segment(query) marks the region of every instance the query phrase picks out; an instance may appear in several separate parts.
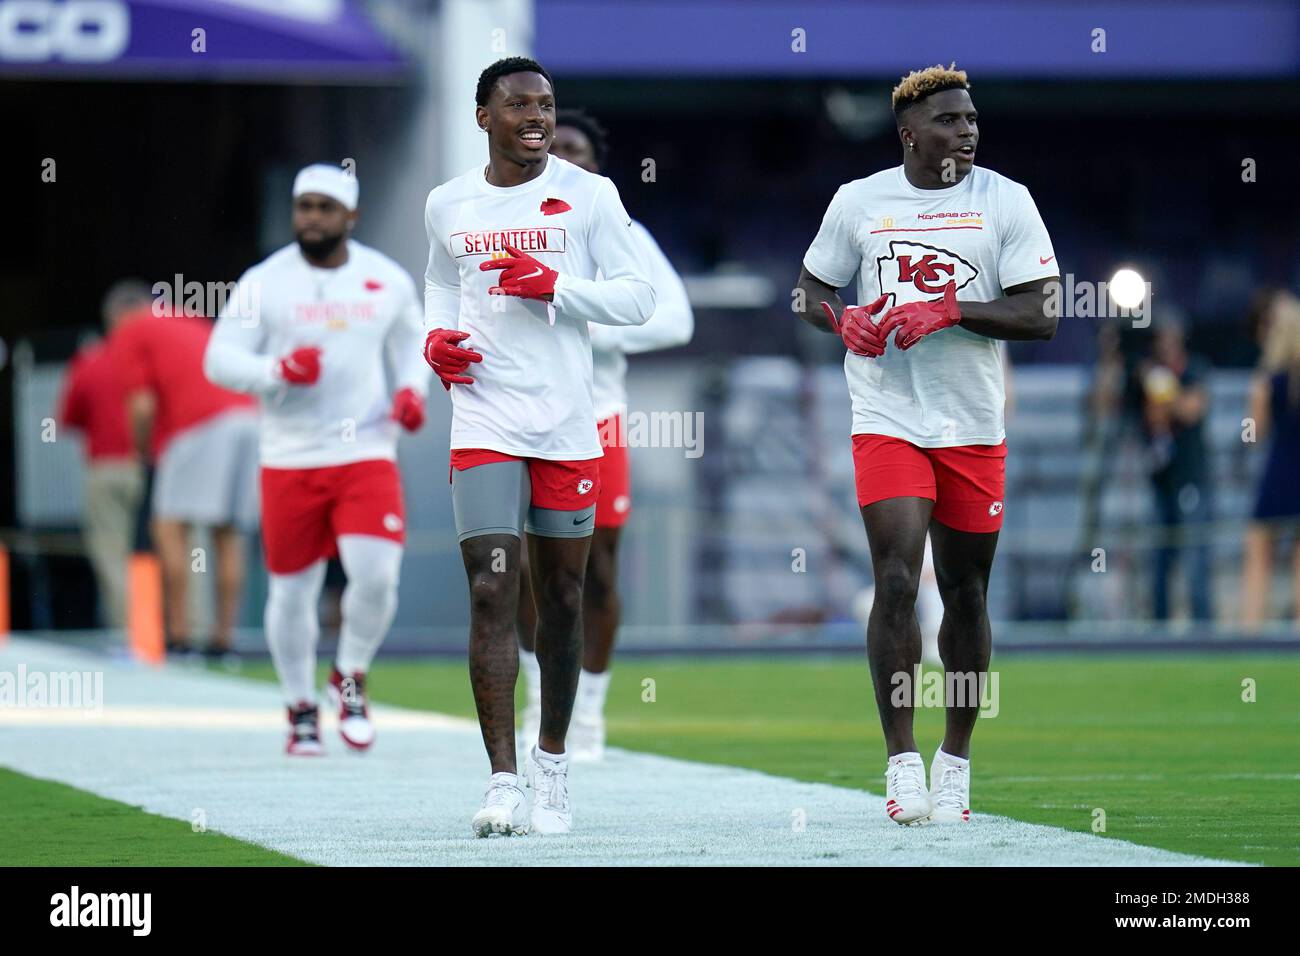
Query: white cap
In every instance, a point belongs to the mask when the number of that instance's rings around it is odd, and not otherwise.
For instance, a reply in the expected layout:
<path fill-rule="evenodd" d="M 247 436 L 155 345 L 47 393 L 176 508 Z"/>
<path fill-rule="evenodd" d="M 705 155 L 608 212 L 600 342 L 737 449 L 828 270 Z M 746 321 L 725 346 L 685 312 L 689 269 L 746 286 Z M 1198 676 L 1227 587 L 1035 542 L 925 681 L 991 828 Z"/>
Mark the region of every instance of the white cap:
<path fill-rule="evenodd" d="M 337 200 L 349 210 L 356 210 L 360 184 L 355 176 L 340 167 L 324 164 L 313 164 L 302 169 L 295 178 L 293 186 L 293 199 L 307 193 L 318 193 Z"/>

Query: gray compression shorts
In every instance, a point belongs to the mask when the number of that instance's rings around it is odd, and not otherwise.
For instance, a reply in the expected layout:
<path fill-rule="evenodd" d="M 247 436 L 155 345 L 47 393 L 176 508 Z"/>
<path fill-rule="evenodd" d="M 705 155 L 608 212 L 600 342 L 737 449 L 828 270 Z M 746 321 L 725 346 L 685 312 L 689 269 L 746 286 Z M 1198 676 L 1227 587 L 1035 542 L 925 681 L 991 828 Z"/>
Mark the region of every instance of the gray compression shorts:
<path fill-rule="evenodd" d="M 547 509 L 530 505 L 531 487 L 527 460 L 484 463 L 464 470 L 452 469 L 452 504 L 459 541 L 487 534 L 510 534 L 522 539 L 523 532 L 544 537 L 575 538 L 591 536 L 594 530 L 595 503 L 581 510 L 574 511 Z"/>

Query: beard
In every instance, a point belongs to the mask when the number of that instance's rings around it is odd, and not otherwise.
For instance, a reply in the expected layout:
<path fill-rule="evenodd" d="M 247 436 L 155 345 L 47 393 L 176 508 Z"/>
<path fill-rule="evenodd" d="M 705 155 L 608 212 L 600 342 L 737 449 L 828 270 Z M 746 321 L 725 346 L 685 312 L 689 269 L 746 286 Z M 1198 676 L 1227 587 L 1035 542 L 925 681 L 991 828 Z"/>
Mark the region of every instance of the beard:
<path fill-rule="evenodd" d="M 325 236 L 319 239 L 307 240 L 300 235 L 295 237 L 302 252 L 308 259 L 317 260 L 325 259 L 335 252 L 344 238 L 343 233 L 331 236 Z"/>

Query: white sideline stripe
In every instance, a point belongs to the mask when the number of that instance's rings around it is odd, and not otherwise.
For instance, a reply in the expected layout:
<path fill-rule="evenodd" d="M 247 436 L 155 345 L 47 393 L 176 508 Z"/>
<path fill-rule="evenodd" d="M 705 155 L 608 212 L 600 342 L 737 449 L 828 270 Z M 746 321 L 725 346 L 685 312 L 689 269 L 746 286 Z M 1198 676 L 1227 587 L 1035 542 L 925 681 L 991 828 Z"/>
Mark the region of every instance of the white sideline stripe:
<path fill-rule="evenodd" d="M 1013 776 L 989 777 L 989 782 L 1000 783 L 1038 783 L 1052 781 L 1058 782 L 1145 781 L 1162 781 L 1170 778 L 1167 774 L 1093 774 L 1087 775 L 1042 776 Z M 1300 780 L 1300 773 L 1251 773 L 1223 773 L 1211 774 L 1197 773 L 1197 779 L 1210 780 Z"/>
<path fill-rule="evenodd" d="M 284 710 L 233 708 L 189 708 L 178 706 L 107 708 L 101 711 L 70 708 L 53 709 L 0 707 L 0 727 L 62 727 L 92 724 L 102 727 L 127 728 L 150 728 L 167 727 L 186 730 L 217 731 L 236 729 L 283 729 L 288 725 Z M 385 731 L 476 728 L 476 724 L 468 719 L 433 713 L 371 706 L 372 717 L 383 724 Z M 320 723 L 326 728 L 338 727 L 337 715 L 322 706 Z"/>
<path fill-rule="evenodd" d="M 96 718 L 75 711 L 0 709 L 0 763 L 19 772 L 67 784 L 162 815 L 193 823 L 201 812 L 207 828 L 316 863 L 339 865 L 1049 865 L 1141 866 L 1226 864 L 1099 836 L 979 814 L 966 826 L 903 828 L 885 818 L 881 795 L 792 780 L 736 768 L 693 763 L 614 749 L 600 766 L 575 765 L 570 775 L 577 830 L 570 837 L 476 840 L 469 833 L 469 820 L 478 805 L 489 774 L 477 726 L 471 721 L 391 707 L 375 707 L 378 739 L 371 753 L 352 755 L 331 731 L 325 738 L 328 757 L 290 759 L 282 754 L 287 730 L 279 689 L 270 684 L 185 668 L 149 669 L 30 639 L 14 638 L 0 649 L 0 670 L 103 671 L 103 716 Z M 178 839 L 204 839 L 188 827 Z M 1106 808 L 1114 820 L 1122 815 L 1119 806 Z"/>

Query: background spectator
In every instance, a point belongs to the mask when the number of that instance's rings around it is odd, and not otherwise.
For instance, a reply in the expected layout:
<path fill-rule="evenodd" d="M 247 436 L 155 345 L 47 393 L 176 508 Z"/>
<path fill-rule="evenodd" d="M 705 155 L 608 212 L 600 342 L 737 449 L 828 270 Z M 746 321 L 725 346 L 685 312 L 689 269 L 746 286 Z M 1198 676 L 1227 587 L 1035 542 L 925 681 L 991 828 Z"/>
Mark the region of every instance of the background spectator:
<path fill-rule="evenodd" d="M 85 475 L 85 504 L 82 519 L 83 534 L 98 586 L 101 619 L 110 627 L 123 628 L 126 621 L 126 569 L 143 488 L 142 469 L 128 430 L 123 383 L 103 340 L 97 339 L 78 349 L 69 366 L 61 396 L 59 418 L 65 426 L 80 431 L 84 435 Z M 102 313 L 105 331 L 110 334 L 121 319 L 134 310 L 147 306 L 151 298 L 147 285 L 137 280 L 122 280 L 111 288 L 104 299 Z"/>
<path fill-rule="evenodd" d="M 1282 532 L 1294 531 L 1300 519 L 1300 301 L 1284 290 L 1273 294 L 1265 314 L 1264 350 L 1258 373 L 1252 384 L 1249 414 L 1256 424 L 1256 441 L 1269 440 L 1268 456 L 1260 483 L 1254 512 L 1245 534 L 1243 562 L 1243 625 L 1254 630 L 1268 617 L 1275 545 Z M 1300 551 L 1293 536 L 1291 544 L 1294 563 L 1292 616 L 1300 621 Z"/>
<path fill-rule="evenodd" d="M 1181 550 L 1187 577 L 1192 617 L 1202 621 L 1212 619 L 1211 560 L 1208 523 L 1212 515 L 1211 477 L 1204 426 L 1209 404 L 1205 385 L 1209 363 L 1186 352 L 1184 330 L 1180 319 L 1167 315 L 1155 325 L 1152 357 L 1141 366 L 1140 373 L 1153 491 L 1160 536 L 1155 556 L 1153 618 L 1164 621 L 1169 618 L 1169 578 Z"/>
<path fill-rule="evenodd" d="M 245 579 L 245 534 L 257 526 L 257 421 L 252 399 L 213 385 L 205 376 L 201 362 L 213 325 L 204 318 L 145 307 L 121 319 L 108 344 L 126 385 L 128 418 L 137 450 L 154 461 L 152 496 L 152 537 L 163 571 L 164 611 L 169 650 L 185 651 L 191 648 L 186 598 L 192 576 L 204 581 L 210 569 L 216 575 L 217 609 L 215 631 L 206 649 L 213 656 L 222 656 L 233 648 L 233 632 Z M 190 532 L 198 526 L 210 529 L 214 556 L 190 551 Z"/>

